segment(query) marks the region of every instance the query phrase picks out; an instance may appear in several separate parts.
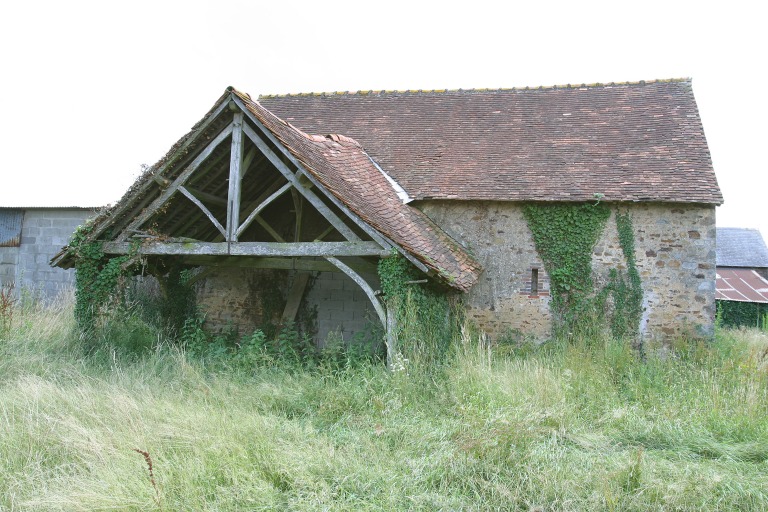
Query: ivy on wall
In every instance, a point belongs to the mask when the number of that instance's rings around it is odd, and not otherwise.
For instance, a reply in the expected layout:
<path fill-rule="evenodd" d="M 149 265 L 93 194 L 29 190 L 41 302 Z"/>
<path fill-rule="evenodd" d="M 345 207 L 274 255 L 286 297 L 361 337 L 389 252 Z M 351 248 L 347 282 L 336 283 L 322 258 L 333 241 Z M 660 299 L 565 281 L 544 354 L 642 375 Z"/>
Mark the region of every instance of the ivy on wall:
<path fill-rule="evenodd" d="M 448 351 L 454 333 L 455 323 L 449 295 L 424 280 L 425 276 L 406 259 L 395 252 L 392 256 L 379 260 L 378 271 L 382 291 L 385 296 L 389 313 L 395 315 L 398 346 L 399 351 L 407 358 L 420 358 L 423 362 L 438 359 Z"/>
<path fill-rule="evenodd" d="M 617 269 L 611 269 L 606 290 L 613 300 L 614 309 L 610 324 L 612 335 L 616 338 L 632 338 L 637 336 L 642 313 L 643 294 L 640 276 L 636 266 L 635 249 L 635 238 L 632 220 L 628 212 L 621 213 L 617 210 L 615 217 L 619 242 L 627 265 L 625 273 Z"/>
<path fill-rule="evenodd" d="M 542 259 L 550 278 L 551 308 L 553 315 L 553 328 L 555 336 L 576 332 L 581 332 L 593 317 L 601 313 L 601 295 L 595 293 L 592 276 L 592 251 L 599 238 L 610 215 L 610 209 L 599 201 L 595 203 L 534 203 L 526 204 L 523 209 L 524 216 L 532 233 L 536 249 Z"/>
<path fill-rule="evenodd" d="M 608 297 L 612 297 L 613 309 L 609 322 L 612 335 L 617 338 L 637 338 L 642 311 L 642 285 L 635 258 L 635 237 L 632 219 L 629 213 L 616 211 L 615 218 L 619 242 L 626 262 L 626 272 L 611 268 L 608 283 L 601 291 L 595 289 L 592 277 L 592 252 L 603 231 L 610 214 L 609 206 L 598 203 L 529 204 L 524 207 L 523 212 L 534 239 L 535 246 L 550 276 L 552 301 L 551 306 L 554 319 L 553 331 L 556 336 L 577 332 L 590 335 L 605 322 L 605 302 Z"/>
<path fill-rule="evenodd" d="M 86 240 L 91 228 L 90 224 L 78 228 L 72 236 L 69 245 L 75 257 L 75 267 L 76 271 L 75 282 L 75 317 L 80 330 L 87 332 L 93 328 L 94 320 L 105 309 L 113 298 L 120 282 L 128 273 L 126 265 L 130 258 L 131 254 L 110 258 L 106 257 L 100 243 Z"/>
<path fill-rule="evenodd" d="M 718 324 L 727 327 L 754 327 L 765 328 L 768 324 L 768 304 L 735 301 L 717 300 L 716 303 L 717 313 L 716 313 Z"/>

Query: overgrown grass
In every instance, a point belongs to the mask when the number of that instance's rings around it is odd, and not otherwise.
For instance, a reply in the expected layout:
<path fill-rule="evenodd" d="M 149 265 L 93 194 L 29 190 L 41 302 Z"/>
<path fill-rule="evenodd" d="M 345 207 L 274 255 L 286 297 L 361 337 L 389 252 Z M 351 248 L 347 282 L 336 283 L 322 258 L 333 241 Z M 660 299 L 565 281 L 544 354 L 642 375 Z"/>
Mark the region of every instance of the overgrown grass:
<path fill-rule="evenodd" d="M 382 363 L 311 368 L 221 365 L 187 354 L 134 320 L 110 326 L 97 344 L 87 344 L 75 334 L 71 307 L 65 304 L 49 310 L 16 310 L 8 334 L 0 343 L 0 510 L 557 510 L 768 510 L 768 338 L 760 331 L 722 331 L 713 345 L 682 341 L 667 350 L 649 350 L 643 362 L 624 344 L 608 339 L 591 339 L 498 353 L 469 329 L 443 363 L 432 366 L 406 364 L 404 371 L 388 372 Z M 151 484 L 146 458 L 134 449 L 150 454 L 156 488 Z"/>

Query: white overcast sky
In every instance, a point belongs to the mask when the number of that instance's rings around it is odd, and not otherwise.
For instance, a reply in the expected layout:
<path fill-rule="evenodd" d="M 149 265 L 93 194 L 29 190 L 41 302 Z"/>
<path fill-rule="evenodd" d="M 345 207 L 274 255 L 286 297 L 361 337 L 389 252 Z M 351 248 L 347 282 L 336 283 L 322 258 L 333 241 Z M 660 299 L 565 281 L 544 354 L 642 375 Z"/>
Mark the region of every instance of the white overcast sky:
<path fill-rule="evenodd" d="M 655 1 L 626 2 L 558 1 L 457 2 L 383 1 L 162 1 L 28 1 L 0 2 L 0 206 L 96 206 L 116 202 L 140 173 L 141 164 L 153 164 L 204 115 L 229 84 L 251 94 L 373 89 L 498 88 L 691 77 L 718 179 L 727 202 L 717 210 L 719 226 L 756 227 L 768 238 L 768 181 L 764 150 L 768 137 L 766 18 L 754 2 Z"/>

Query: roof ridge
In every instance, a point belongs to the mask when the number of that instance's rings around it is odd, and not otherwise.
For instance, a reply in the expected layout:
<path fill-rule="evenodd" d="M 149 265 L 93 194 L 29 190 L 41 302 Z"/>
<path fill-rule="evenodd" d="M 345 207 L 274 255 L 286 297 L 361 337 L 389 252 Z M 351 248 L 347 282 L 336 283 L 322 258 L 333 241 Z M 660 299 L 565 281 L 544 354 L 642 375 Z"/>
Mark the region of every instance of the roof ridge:
<path fill-rule="evenodd" d="M 387 94 L 440 94 L 457 92 L 466 93 L 501 92 L 517 92 L 521 91 L 596 88 L 603 88 L 619 86 L 647 85 L 663 83 L 679 83 L 692 81 L 690 77 L 631 81 L 605 83 L 601 82 L 574 84 L 559 84 L 547 86 L 533 86 L 502 88 L 437 89 L 375 90 L 341 91 L 315 92 L 276 94 L 259 94 L 258 100 L 264 99 L 277 98 L 321 96 L 361 96 Z"/>

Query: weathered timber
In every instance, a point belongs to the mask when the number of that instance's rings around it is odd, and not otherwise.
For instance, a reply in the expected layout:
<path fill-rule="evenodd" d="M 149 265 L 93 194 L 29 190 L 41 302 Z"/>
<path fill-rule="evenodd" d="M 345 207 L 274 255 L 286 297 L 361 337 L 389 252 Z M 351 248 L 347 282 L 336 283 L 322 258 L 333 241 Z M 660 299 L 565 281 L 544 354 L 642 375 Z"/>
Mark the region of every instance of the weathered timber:
<path fill-rule="evenodd" d="M 192 242 L 153 241 L 144 243 L 138 248 L 137 253 L 147 255 L 179 255 L 222 256 L 226 255 L 237 256 L 294 256 L 298 257 L 315 256 L 321 257 L 370 256 L 386 257 L 390 253 L 375 242 L 360 241 L 350 242 L 304 242 L 290 243 L 256 242 Z M 105 242 L 103 246 L 104 252 L 108 254 L 127 254 L 132 252 L 132 244 L 127 242 Z"/>
<path fill-rule="evenodd" d="M 184 187 L 182 186 L 178 188 L 180 192 L 202 210 L 203 212 L 214 225 L 221 233 L 226 235 L 226 232 L 224 228 L 204 204 L 191 193 Z"/>
<path fill-rule="evenodd" d="M 234 114 L 231 148 L 227 217 L 226 238 L 228 242 L 237 242 L 238 232 L 240 208 L 241 184 L 241 168 L 243 157 L 243 113 L 238 111 Z"/>
<path fill-rule="evenodd" d="M 243 268 L 289 270 L 330 272 L 341 272 L 339 269 L 324 259 L 316 259 L 292 257 L 241 257 L 231 258 L 227 256 L 184 256 L 179 258 L 184 264 L 216 268 Z M 369 267 L 357 267 L 355 263 L 349 265 L 358 271 L 365 272 L 369 271 Z"/>
<path fill-rule="evenodd" d="M 385 342 L 387 350 L 387 365 L 390 370 L 394 370 L 393 363 L 393 359 L 397 349 L 397 321 L 395 312 L 393 307 L 391 307 L 387 302 L 386 307 Z"/>
<path fill-rule="evenodd" d="M 332 203 L 336 206 L 356 224 L 372 238 L 381 244 L 388 247 L 395 247 L 418 268 L 425 272 L 429 269 L 415 258 L 412 258 L 408 252 L 403 250 L 393 242 L 386 237 L 384 237 L 375 229 L 369 225 L 355 214 L 349 210 L 345 204 L 329 193 L 324 188 L 285 147 L 248 109 L 244 103 L 236 95 L 232 94 L 232 101 L 240 107 L 245 113 L 249 120 L 259 128 L 259 129 L 298 170 L 299 182 L 302 182 L 301 178 L 304 177 L 321 190 L 325 191 L 325 194 Z M 303 189 L 297 186 L 297 189 L 301 191 L 309 191 L 310 186 Z M 345 232 L 340 230 L 340 231 L 346 238 L 350 239 Z M 304 194 L 307 199 L 310 198 Z"/>
<path fill-rule="evenodd" d="M 271 203 L 292 187 L 292 183 L 286 183 L 285 185 L 276 191 L 267 198 L 253 210 L 242 224 L 237 229 L 235 235 L 235 241 L 253 221 L 258 214 L 266 208 Z"/>
<path fill-rule="evenodd" d="M 158 211 L 160 207 L 168 201 L 173 194 L 177 192 L 179 187 L 181 187 L 192 174 L 202 163 L 216 148 L 220 144 L 232 133 L 233 125 L 231 123 L 217 135 L 176 179 L 143 211 L 125 228 L 117 238 L 118 241 L 125 241 L 130 235 L 130 231 L 140 228 L 148 219 Z"/>
<path fill-rule="evenodd" d="M 281 317 L 280 325 L 284 326 L 295 320 L 298 310 L 309 280 L 310 274 L 305 272 L 295 273 L 291 289 L 287 297 L 287 302 Z"/>
<path fill-rule="evenodd" d="M 294 234 L 294 242 L 297 242 L 301 240 L 301 231 L 303 216 L 303 203 L 302 196 L 297 192 L 295 188 L 291 188 L 291 193 L 294 206 L 295 219 Z"/>
<path fill-rule="evenodd" d="M 320 241 L 324 239 L 324 238 L 334 230 L 334 228 L 335 227 L 331 226 L 328 228 L 319 235 L 316 237 L 315 241 Z"/>
<path fill-rule="evenodd" d="M 221 206 L 227 206 L 227 199 L 199 190 L 189 186 L 184 188 L 186 188 L 190 193 L 196 197 L 201 200 L 205 200 L 211 203 L 217 204 Z"/>
<path fill-rule="evenodd" d="M 275 167 L 320 213 L 324 217 L 348 240 L 360 240 L 356 233 L 350 228 L 312 191 L 300 182 L 295 175 L 288 167 L 271 149 L 248 124 L 244 124 L 243 129 L 245 133 Z"/>
<path fill-rule="evenodd" d="M 330 256 L 325 258 L 359 285 L 368 297 L 381 321 L 384 328 L 388 328 L 387 319 L 387 315 L 381 302 L 380 302 L 371 286 L 354 270 L 349 266 L 335 257 Z M 325 242 L 329 244 L 333 242 Z"/>
<path fill-rule="evenodd" d="M 242 166 L 241 179 L 244 178 L 250 169 L 251 164 L 253 161 L 257 153 L 257 148 L 252 146 L 243 159 Z"/>
<path fill-rule="evenodd" d="M 190 145 L 198 141 L 200 136 L 218 117 L 228 106 L 228 102 L 225 98 L 198 127 L 195 134 L 187 139 L 170 157 L 164 164 L 154 171 L 154 176 L 161 176 L 169 167 L 177 162 L 179 158 L 185 155 Z M 112 214 L 113 218 L 118 218 L 122 216 L 130 205 L 130 203 L 123 204 L 119 203 Z M 101 223 L 93 232 L 90 236 L 91 239 L 97 239 L 109 225 L 109 223 Z M 142 183 L 136 194 L 140 195 L 144 194 L 155 181 L 149 179 Z"/>

